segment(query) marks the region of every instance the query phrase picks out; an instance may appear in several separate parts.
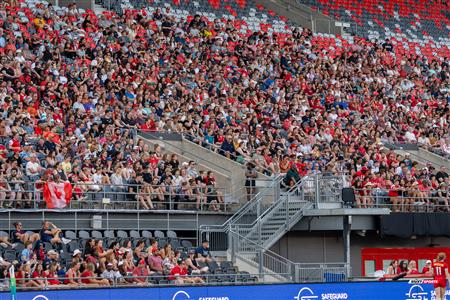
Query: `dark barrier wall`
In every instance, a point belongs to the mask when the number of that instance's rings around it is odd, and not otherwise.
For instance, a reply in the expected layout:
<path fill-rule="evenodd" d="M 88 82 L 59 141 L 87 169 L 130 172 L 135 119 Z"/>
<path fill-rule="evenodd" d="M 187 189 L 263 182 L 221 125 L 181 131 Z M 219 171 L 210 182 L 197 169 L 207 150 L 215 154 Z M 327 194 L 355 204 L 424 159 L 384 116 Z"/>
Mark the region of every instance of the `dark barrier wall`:
<path fill-rule="evenodd" d="M 50 3 L 53 5 L 57 5 L 63 7 L 65 7 L 75 2 L 78 8 L 89 9 L 93 9 L 94 0 L 48 0 L 46 1 Z"/>
<path fill-rule="evenodd" d="M 199 287 L 155 288 L 128 288 L 106 289 L 76 290 L 66 290 L 17 293 L 17 300 L 70 300 L 74 299 L 99 300 L 131 300 L 135 299 L 168 300 L 244 300 L 248 299 L 255 300 L 337 300 L 343 299 L 368 300 L 391 299 L 395 300 L 416 299 L 435 299 L 433 288 L 432 284 L 410 284 L 406 282 L 365 282 L 361 283 L 322 284 L 296 285 L 274 285 Z M 11 296 L 7 293 L 1 293 L 0 300 L 9 300 Z M 446 295 L 450 294 L 448 289 Z"/>
<path fill-rule="evenodd" d="M 381 217 L 380 228 L 380 232 L 382 236 L 390 235 L 404 238 L 408 238 L 413 235 L 424 236 L 450 236 L 450 214 L 446 213 L 393 213 L 389 215 Z"/>

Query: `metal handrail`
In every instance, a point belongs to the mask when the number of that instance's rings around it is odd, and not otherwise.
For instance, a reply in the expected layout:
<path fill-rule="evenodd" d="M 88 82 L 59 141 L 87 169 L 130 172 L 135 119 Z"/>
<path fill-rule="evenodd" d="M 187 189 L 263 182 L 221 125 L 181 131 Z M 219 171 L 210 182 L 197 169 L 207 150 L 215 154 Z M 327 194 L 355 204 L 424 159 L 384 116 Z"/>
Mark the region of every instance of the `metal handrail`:
<path fill-rule="evenodd" d="M 263 252 L 269 255 L 280 262 L 287 264 L 291 264 L 294 265 L 295 263 L 284 257 L 270 250 L 265 248 L 257 243 L 239 234 L 239 233 L 232 229 L 231 228 L 229 232 L 231 233 L 231 234 L 236 236 L 238 241 L 244 241 L 249 244 L 255 247 L 255 249 Z"/>
<path fill-rule="evenodd" d="M 43 290 L 60 289 L 65 286 L 77 289 L 92 288 L 94 284 L 86 284 L 81 282 L 81 280 L 93 279 L 96 280 L 104 280 L 105 284 L 98 284 L 96 288 L 111 288 L 131 286 L 136 286 L 136 283 L 143 285 L 150 285 L 167 286 L 180 285 L 169 279 L 170 274 L 165 275 L 155 274 L 151 274 L 147 276 L 131 276 L 131 275 L 109 278 L 101 276 L 85 277 L 66 277 L 50 278 L 44 277 L 28 278 L 17 278 L 17 289 L 22 291 L 35 290 Z M 201 278 L 202 280 L 201 285 L 218 285 L 217 279 L 218 280 L 223 283 L 231 284 L 235 283 L 240 285 L 244 284 L 267 283 L 276 283 L 276 280 L 270 281 L 269 278 L 264 278 L 261 273 L 235 272 L 237 273 L 209 274 L 205 273 L 180 276 L 182 278 Z M 25 287 L 23 285 L 30 281 L 39 282 L 43 284 L 39 287 Z M 200 283 L 187 282 L 182 284 L 185 286 L 196 286 Z M 56 280 L 60 283 L 53 285 L 48 282 L 50 280 Z M 63 283 L 68 280 L 76 282 L 75 284 Z M 8 289 L 9 289 L 9 286 L 4 286 Z M 108 285 L 106 282 L 108 279 Z"/>
<path fill-rule="evenodd" d="M 135 209 L 145 208 L 137 197 L 144 197 L 147 202 L 150 198 L 153 204 L 166 205 L 170 205 L 170 210 L 174 205 L 183 204 L 194 204 L 199 203 L 201 208 L 206 207 L 210 207 L 215 205 L 226 208 L 231 205 L 239 202 L 239 198 L 234 199 L 232 194 L 233 201 L 227 203 L 226 199 L 230 194 L 223 188 L 215 188 L 210 190 L 211 186 L 199 187 L 190 187 L 190 190 L 196 189 L 198 193 L 190 195 L 188 202 L 184 197 L 189 196 L 180 192 L 177 187 L 171 186 L 172 192 L 162 191 L 146 191 L 145 188 L 161 188 L 160 185 L 126 184 L 128 183 L 114 185 L 114 184 L 80 183 L 74 183 L 72 186 L 72 199 L 65 209 L 68 209 L 77 204 L 81 205 L 99 203 L 106 205 L 112 204 L 117 205 L 123 204 L 127 206 L 136 205 Z M 1 203 L 18 204 L 33 204 L 34 209 L 38 207 L 40 203 L 44 203 L 42 192 L 42 188 L 37 188 L 37 185 L 44 184 L 44 181 L 33 182 L 29 181 L 27 182 L 23 181 L 21 189 L 11 188 L 0 192 L 5 195 L 0 201 Z M 206 199 L 211 196 L 217 197 L 222 196 L 224 201 L 215 203 L 207 203 Z M 78 187 L 95 187 L 95 189 L 82 190 L 78 195 L 75 189 Z M 242 197 L 246 197 L 245 191 L 241 189 L 236 197 Z M 165 199 L 152 199 L 152 196 L 158 196 Z M 14 182 L 7 182 L 9 184 L 17 184 Z M 109 204 L 107 200 L 104 204 L 104 199 L 109 199 Z M 131 188 L 135 190 L 132 192 L 128 191 Z"/>
<path fill-rule="evenodd" d="M 272 188 L 276 188 L 280 184 L 283 179 L 280 175 L 271 183 L 271 185 L 262 192 L 258 193 L 257 197 L 255 197 L 255 201 L 250 201 L 239 210 L 234 216 L 226 221 L 223 225 L 226 227 L 231 223 L 236 221 L 236 219 L 239 219 L 243 217 L 246 213 L 250 211 L 251 207 L 259 204 L 263 199 L 263 197 L 266 193 L 266 192 Z M 274 200 L 277 201 L 277 199 Z"/>
<path fill-rule="evenodd" d="M 289 200 L 289 197 L 294 195 L 300 190 L 303 185 L 303 181 L 299 181 L 292 187 L 288 190 L 287 194 L 280 196 L 286 199 L 285 201 L 280 201 L 278 200 L 276 204 L 269 209 L 268 209 L 258 216 L 258 218 L 250 225 L 254 226 L 257 223 L 261 221 L 264 217 L 273 210 L 277 208 L 280 205 L 284 204 L 284 202 Z"/>
<path fill-rule="evenodd" d="M 186 140 L 196 144 L 195 141 L 200 141 L 198 142 L 203 143 L 205 142 L 201 140 L 201 138 L 193 136 L 185 132 L 179 132 L 182 136 Z M 214 144 L 207 143 L 208 147 L 204 147 L 203 145 L 200 145 L 201 147 L 218 154 L 220 155 L 221 148 Z M 262 166 L 258 166 L 258 167 L 268 174 L 272 174 L 273 172 L 270 170 Z M 236 161 L 232 159 L 230 159 L 225 156 L 223 156 L 223 157 L 232 161 L 239 165 L 244 166 L 244 164 L 240 164 Z M 217 152 L 207 148 L 209 147 L 214 149 L 218 151 Z M 266 176 L 269 176 L 267 175 L 263 174 Z M 261 175 L 261 172 L 257 172 L 260 173 Z"/>
<path fill-rule="evenodd" d="M 254 257 L 251 259 L 247 259 L 241 255 L 237 250 L 235 254 L 249 263 L 256 263 L 255 260 L 259 260 L 259 273 L 266 275 L 281 277 L 290 281 L 298 282 L 301 281 L 299 277 L 300 270 L 312 271 L 318 269 L 322 271 L 322 273 L 330 272 L 334 270 L 338 273 L 345 274 L 348 280 L 349 274 L 347 274 L 348 263 L 296 263 L 252 241 L 233 230 L 229 231 L 234 236 L 231 238 L 239 243 L 243 241 L 252 246 L 243 248 L 248 251 L 242 251 L 246 253 L 252 252 Z M 285 272 L 275 272 L 265 265 L 273 266 L 273 269 L 278 269 L 285 270 Z M 232 243 L 234 248 L 235 246 L 234 241 Z M 250 251 L 252 247 L 254 250 Z"/>
<path fill-rule="evenodd" d="M 221 225 L 201 225 L 200 228 L 201 231 L 205 231 L 211 228 L 218 230 L 222 229 L 225 233 L 228 229 L 230 223 L 234 222 L 238 219 L 242 218 L 246 213 L 250 211 L 251 207 L 257 205 L 263 198 L 266 193 L 272 189 L 277 187 L 281 183 L 283 176 L 279 175 L 274 179 L 273 179 L 268 187 L 254 195 L 252 199 L 239 208 L 239 210 L 235 212 L 235 214 L 224 223 Z"/>
<path fill-rule="evenodd" d="M 194 157 L 197 162 L 202 161 L 204 161 L 204 157 L 201 157 L 197 154 L 175 145 L 174 143 L 170 143 L 169 141 L 165 141 L 163 142 L 169 145 L 169 146 L 174 148 L 178 150 L 181 154 L 179 154 L 184 156 L 183 152 L 184 153 L 188 153 L 190 157 L 191 156 Z M 230 177 L 233 173 L 229 170 L 220 165 L 215 163 L 214 161 L 209 161 L 208 159 L 208 164 L 213 166 L 217 168 L 226 173 L 226 176 Z M 137 132 L 141 132 L 147 135 L 153 136 L 152 135 L 153 132 L 144 131 L 140 130 Z M 180 134 L 181 138 L 184 135 L 180 132 L 169 132 L 172 134 Z M 144 136 L 140 135 L 139 134 L 140 138 L 146 139 Z M 164 131 L 155 131 L 158 133 L 164 133 Z M 207 148 L 203 147 L 201 147 L 205 149 Z"/>

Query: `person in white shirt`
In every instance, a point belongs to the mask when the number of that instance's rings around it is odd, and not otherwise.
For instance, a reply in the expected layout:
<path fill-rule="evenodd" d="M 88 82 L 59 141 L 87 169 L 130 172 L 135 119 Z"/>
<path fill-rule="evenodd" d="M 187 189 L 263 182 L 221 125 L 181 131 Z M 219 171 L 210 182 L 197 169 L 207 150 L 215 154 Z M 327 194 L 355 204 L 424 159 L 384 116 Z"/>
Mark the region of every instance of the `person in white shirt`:
<path fill-rule="evenodd" d="M 187 169 L 187 175 L 191 177 L 191 178 L 195 178 L 198 177 L 198 171 L 196 169 L 196 163 L 193 161 L 189 161 L 189 163 Z"/>
<path fill-rule="evenodd" d="M 42 171 L 42 168 L 39 162 L 39 161 L 35 155 L 32 155 L 26 165 L 26 175 L 28 176 L 34 181 L 38 179 L 41 171 Z"/>
<path fill-rule="evenodd" d="M 118 167 L 115 170 L 115 174 L 114 172 L 111 176 L 111 183 L 113 186 L 113 190 L 117 192 L 125 191 L 124 190 L 125 188 L 123 184 L 124 184 L 124 180 L 122 176 L 122 168 Z"/>
<path fill-rule="evenodd" d="M 312 147 L 311 146 L 305 138 L 302 142 L 302 143 L 299 147 L 300 152 L 303 154 L 310 154 L 312 150 Z"/>
<path fill-rule="evenodd" d="M 115 281 L 121 281 L 123 277 L 122 276 L 119 271 L 114 269 L 114 267 L 112 263 L 108 263 L 106 266 L 106 268 L 101 275 L 102 278 L 108 279 L 111 283 Z"/>
<path fill-rule="evenodd" d="M 416 142 L 417 140 L 415 134 L 413 133 L 411 128 L 410 128 L 406 131 L 405 136 L 406 141 L 411 142 Z"/>
<path fill-rule="evenodd" d="M 98 167 L 100 168 L 97 168 L 95 173 L 92 175 L 92 179 L 95 184 L 100 184 L 98 185 L 102 184 L 103 180 L 102 168 Z"/>

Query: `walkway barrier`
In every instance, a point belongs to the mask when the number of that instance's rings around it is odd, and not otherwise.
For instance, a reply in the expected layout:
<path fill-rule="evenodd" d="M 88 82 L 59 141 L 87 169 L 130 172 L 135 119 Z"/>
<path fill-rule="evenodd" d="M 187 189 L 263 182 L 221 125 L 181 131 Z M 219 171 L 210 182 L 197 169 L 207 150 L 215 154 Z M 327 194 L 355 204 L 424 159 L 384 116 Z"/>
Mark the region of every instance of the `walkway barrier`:
<path fill-rule="evenodd" d="M 231 211 L 232 205 L 247 201 L 252 195 L 247 194 L 247 190 L 244 186 L 232 193 L 226 189 L 211 185 L 178 187 L 174 185 L 166 186 L 162 185 L 138 184 L 123 184 L 119 185 L 90 183 L 72 183 L 72 199 L 65 209 L 109 209 L 114 210 L 119 209 L 142 210 L 156 209 L 163 210 L 172 210 L 176 209 L 207 211 Z M 44 181 L 28 181 L 23 180 L 12 182 L 4 182 L 5 190 L 0 191 L 0 208 L 12 209 L 37 208 L 43 209 L 47 208 L 43 194 Z"/>

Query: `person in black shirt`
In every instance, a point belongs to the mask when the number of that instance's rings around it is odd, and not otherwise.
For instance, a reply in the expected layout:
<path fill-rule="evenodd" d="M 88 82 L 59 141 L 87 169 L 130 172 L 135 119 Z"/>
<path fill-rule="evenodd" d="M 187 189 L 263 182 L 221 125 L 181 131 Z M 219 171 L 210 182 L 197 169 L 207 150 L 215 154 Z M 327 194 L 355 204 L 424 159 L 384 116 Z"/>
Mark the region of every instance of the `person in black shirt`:
<path fill-rule="evenodd" d="M 41 241 L 46 242 L 48 242 L 52 244 L 60 244 L 62 243 L 60 235 L 62 234 L 61 230 L 52 223 L 48 221 L 44 221 L 43 224 L 42 228 L 40 231 Z"/>
<path fill-rule="evenodd" d="M 11 233 L 12 241 L 15 243 L 20 242 L 24 243 L 28 242 L 28 241 L 33 243 L 39 240 L 40 240 L 40 235 L 37 233 L 28 234 L 23 228 L 23 224 L 21 222 L 17 222 L 13 224 L 15 227 L 15 231 L 14 229 Z"/>
<path fill-rule="evenodd" d="M 163 18 L 163 14 L 161 13 L 161 9 L 159 8 L 157 8 L 155 12 L 153 14 L 153 19 L 156 20 L 161 20 Z"/>
<path fill-rule="evenodd" d="M 207 240 L 203 240 L 202 243 L 202 245 L 197 248 L 195 252 L 196 254 L 196 260 L 199 262 L 208 263 L 212 261 L 211 254 L 210 255 L 209 241 Z"/>
<path fill-rule="evenodd" d="M 191 22 L 189 24 L 189 28 L 193 28 L 202 29 L 205 27 L 206 27 L 206 23 L 202 20 L 200 15 L 195 15 Z"/>
<path fill-rule="evenodd" d="M 173 19 L 170 17 L 166 17 L 162 23 L 161 25 L 162 29 L 162 33 L 163 32 L 165 36 L 169 36 L 172 31 L 173 27 L 172 29 L 174 22 L 173 24 Z"/>
<path fill-rule="evenodd" d="M 129 201 L 133 201 L 136 200 L 138 204 L 142 205 L 143 208 L 148 209 L 153 209 L 153 205 L 150 198 L 151 195 L 146 193 L 143 186 L 144 182 L 142 174 L 138 174 L 135 176 L 137 177 L 130 180 L 128 190 L 129 194 L 127 196 Z"/>
<path fill-rule="evenodd" d="M 439 171 L 436 173 L 436 177 L 437 181 L 441 183 L 441 182 L 445 182 L 449 175 L 446 171 L 446 167 L 445 166 L 441 166 Z"/>
<path fill-rule="evenodd" d="M 386 39 L 384 43 L 382 45 L 384 49 L 390 52 L 394 51 L 393 50 L 393 46 L 392 43 L 390 43 L 389 39 Z"/>

